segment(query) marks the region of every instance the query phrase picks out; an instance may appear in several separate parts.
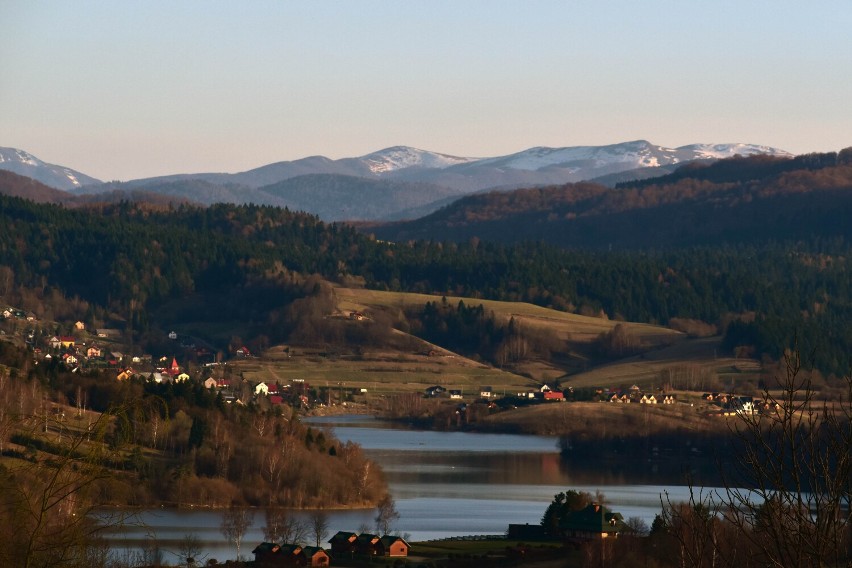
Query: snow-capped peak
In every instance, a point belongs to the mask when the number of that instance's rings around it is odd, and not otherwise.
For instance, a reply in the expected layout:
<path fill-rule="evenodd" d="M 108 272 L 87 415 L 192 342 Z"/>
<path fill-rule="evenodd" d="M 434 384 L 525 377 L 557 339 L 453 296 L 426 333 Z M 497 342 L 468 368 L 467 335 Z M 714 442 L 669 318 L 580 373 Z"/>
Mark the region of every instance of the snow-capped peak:
<path fill-rule="evenodd" d="M 687 151 L 695 154 L 697 159 L 722 159 L 732 157 L 735 155 L 748 156 L 758 154 L 765 154 L 786 157 L 792 157 L 791 153 L 768 146 L 739 143 L 728 143 L 726 144 L 693 144 L 679 147 L 677 150 Z"/>
<path fill-rule="evenodd" d="M 66 167 L 47 163 L 27 152 L 16 148 L 0 147 L 0 169 L 6 170 L 35 179 L 57 189 L 67 190 L 91 183 L 99 183 L 99 181 L 86 175 Z"/>
<path fill-rule="evenodd" d="M 760 146 L 749 144 L 697 144 L 675 148 L 669 148 L 652 144 L 644 139 L 616 144 L 601 146 L 579 146 L 555 148 L 547 147 L 535 147 L 510 155 L 481 160 L 476 164 L 516 170 L 537 171 L 546 168 L 555 168 L 571 169 L 603 167 L 626 169 L 646 167 L 654 167 L 698 159 L 719 159 L 736 155 L 768 154 L 783 156 L 791 156 L 787 152 L 766 146 Z"/>
<path fill-rule="evenodd" d="M 427 151 L 405 146 L 394 146 L 361 157 L 360 160 L 365 163 L 371 172 L 375 174 L 383 174 L 413 167 L 436 169 L 440 169 L 477 160 L 476 158 L 459 157 Z"/>

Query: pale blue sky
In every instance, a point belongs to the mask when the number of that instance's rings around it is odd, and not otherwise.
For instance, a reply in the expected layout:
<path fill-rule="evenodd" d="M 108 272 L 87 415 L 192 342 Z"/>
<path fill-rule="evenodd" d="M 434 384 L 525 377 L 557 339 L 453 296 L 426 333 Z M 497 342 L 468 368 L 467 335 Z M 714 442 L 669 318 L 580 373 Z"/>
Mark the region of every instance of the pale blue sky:
<path fill-rule="evenodd" d="M 438 1 L 406 2 L 232 1 L 67 1 L 0 0 L 0 146 L 13 146 L 102 179 L 124 179 L 180 172 L 245 170 L 269 163 L 320 154 L 333 158 L 357 156 L 397 144 L 463 156 L 494 156 L 538 146 L 596 145 L 639 139 L 670 147 L 699 142 L 742 142 L 771 145 L 796 153 L 836 150 L 852 145 L 852 2 L 845 0 L 812 2 L 772 1 Z"/>

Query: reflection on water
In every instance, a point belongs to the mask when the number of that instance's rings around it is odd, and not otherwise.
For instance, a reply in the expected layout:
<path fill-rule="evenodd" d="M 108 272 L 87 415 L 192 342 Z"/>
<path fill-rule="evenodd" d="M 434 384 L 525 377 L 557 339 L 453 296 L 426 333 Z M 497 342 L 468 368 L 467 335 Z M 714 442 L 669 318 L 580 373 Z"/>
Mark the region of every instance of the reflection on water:
<path fill-rule="evenodd" d="M 649 525 L 661 508 L 661 494 L 667 492 L 672 502 L 688 499 L 688 488 L 683 485 L 683 463 L 640 460 L 578 461 L 566 464 L 559 456 L 556 437 L 406 430 L 390 423 L 363 416 L 342 416 L 308 419 L 311 426 L 331 429 L 341 441 L 352 441 L 361 445 L 369 457 L 382 466 L 400 514 L 397 529 L 415 542 L 461 535 L 504 534 L 509 523 L 538 523 L 554 494 L 570 489 L 590 492 L 603 491 L 610 506 L 627 517 L 642 517 Z M 225 543 L 220 531 L 221 516 L 218 512 L 156 510 L 141 513 L 144 527 L 132 527 L 113 537 L 124 546 L 141 549 L 154 535 L 162 548 L 176 553 L 184 536 L 191 533 L 199 538 L 208 557 L 223 561 L 236 556 L 234 548 Z M 375 510 L 328 511 L 330 535 L 340 530 L 358 532 L 363 527 L 374 527 Z M 262 540 L 263 512 L 257 511 L 253 526 L 244 539 L 242 554 L 251 558 L 250 551 Z M 293 512 L 306 522 L 310 519 L 311 512 Z"/>

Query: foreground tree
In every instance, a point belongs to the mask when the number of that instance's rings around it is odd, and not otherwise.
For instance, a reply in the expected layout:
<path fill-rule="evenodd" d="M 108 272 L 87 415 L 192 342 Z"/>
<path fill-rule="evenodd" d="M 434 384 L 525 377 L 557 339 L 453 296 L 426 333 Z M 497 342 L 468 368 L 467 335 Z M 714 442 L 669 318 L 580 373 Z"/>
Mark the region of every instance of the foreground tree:
<path fill-rule="evenodd" d="M 809 373 L 804 369 L 798 348 L 785 353 L 783 371 L 772 384 L 767 384 L 760 401 L 756 401 L 759 412 L 741 414 L 732 427 L 737 441 L 733 455 L 724 460 L 722 489 L 713 491 L 692 489 L 689 502 L 682 504 L 664 503 L 662 520 L 668 536 L 676 540 L 681 566 L 731 566 L 744 564 L 785 568 L 835 566 L 849 566 L 852 561 L 850 550 L 850 505 L 852 501 L 852 377 L 846 376 L 843 392 L 834 400 L 818 400 Z"/>
<path fill-rule="evenodd" d="M 721 497 L 725 519 L 750 537 L 758 561 L 771 566 L 787 567 L 839 565 L 849 560 L 849 516 L 852 499 L 852 376 L 846 377 L 843 391 L 835 401 L 817 401 L 810 373 L 804 370 L 800 352 L 794 349 L 785 354 L 783 374 L 777 378 L 777 385 L 770 385 L 764 390 L 761 405 L 766 412 L 743 415 L 735 430 L 741 444 L 741 451 Z"/>
<path fill-rule="evenodd" d="M 23 459 L 13 459 L 0 468 L 0 526 L 5 527 L 4 537 L 0 543 L 0 565 L 22 567 L 69 567 L 97 566 L 107 558 L 97 552 L 103 548 L 99 536 L 106 528 L 122 525 L 126 519 L 125 514 L 105 514 L 96 510 L 102 503 L 102 496 L 115 481 L 115 473 L 108 466 L 109 462 L 117 460 L 117 444 L 108 445 L 105 441 L 115 421 L 122 419 L 123 414 L 117 411 L 102 414 L 86 429 L 74 431 L 64 426 L 58 419 L 47 416 L 19 414 L 14 417 L 17 441 L 28 443 L 32 449 Z"/>

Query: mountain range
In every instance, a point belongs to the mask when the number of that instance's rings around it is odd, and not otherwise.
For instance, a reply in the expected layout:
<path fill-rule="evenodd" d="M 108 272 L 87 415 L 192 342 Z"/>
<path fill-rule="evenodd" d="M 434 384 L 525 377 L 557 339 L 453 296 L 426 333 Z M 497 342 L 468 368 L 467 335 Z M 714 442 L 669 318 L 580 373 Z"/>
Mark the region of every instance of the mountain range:
<path fill-rule="evenodd" d="M 207 205 L 218 202 L 249 203 L 287 207 L 315 214 L 325 221 L 358 220 L 392 220 L 418 217 L 432 212 L 460 197 L 482 191 L 537 187 L 592 180 L 607 184 L 665 174 L 684 164 L 699 161 L 709 162 L 737 155 L 747 156 L 758 154 L 789 157 L 789 153 L 775 148 L 750 144 L 695 144 L 674 148 L 667 148 L 641 140 L 604 146 L 536 147 L 509 155 L 485 158 L 460 157 L 403 146 L 392 147 L 359 157 L 334 160 L 321 156 L 279 162 L 238 173 L 209 173 L 179 174 L 126 181 L 104 183 L 69 168 L 45 163 L 25 151 L 0 147 L 0 168 L 18 173 L 74 195 L 99 194 L 111 192 L 144 192 Z"/>
<path fill-rule="evenodd" d="M 100 184 L 100 181 L 70 168 L 63 166 L 46 163 L 25 151 L 13 148 L 0 147 L 0 170 L 10 171 L 30 178 L 52 188 L 67 191 L 87 185 Z"/>

